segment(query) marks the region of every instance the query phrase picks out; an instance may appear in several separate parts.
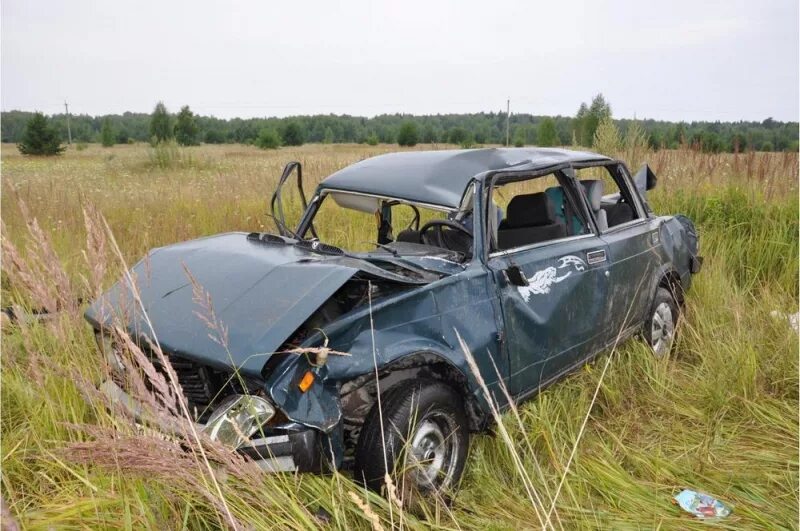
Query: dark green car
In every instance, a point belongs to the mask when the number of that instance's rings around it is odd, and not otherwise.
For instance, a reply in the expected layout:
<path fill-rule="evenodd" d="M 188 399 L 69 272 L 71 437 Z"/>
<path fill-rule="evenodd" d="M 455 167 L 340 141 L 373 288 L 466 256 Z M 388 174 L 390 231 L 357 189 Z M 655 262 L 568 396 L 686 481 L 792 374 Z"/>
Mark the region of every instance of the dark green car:
<path fill-rule="evenodd" d="M 413 465 L 413 479 L 422 491 L 455 487 L 465 466 L 470 434 L 485 431 L 492 421 L 489 404 L 476 378 L 476 369 L 494 397 L 503 397 L 503 384 L 515 402 L 531 397 L 621 339 L 639 334 L 662 356 L 670 350 L 685 291 L 701 264 L 695 227 L 684 216 L 656 216 L 644 196 L 657 182 L 647 165 L 632 177 L 623 163 L 594 153 L 542 148 L 492 149 L 392 153 L 363 160 L 324 179 L 306 203 L 299 163 L 287 165 L 271 204 L 279 234 L 228 233 L 155 249 L 85 313 L 111 365 L 123 372 L 114 337 L 107 332 L 116 321 L 146 350 L 158 345 L 169 357 L 190 408 L 208 436 L 231 445 L 269 470 L 317 471 L 331 467 L 352 469 L 356 478 L 377 489 L 401 460 Z M 198 285 L 225 333 L 223 338 L 209 333 L 208 319 L 198 313 Z M 130 404 L 122 378 L 111 378 L 102 388 L 114 397 Z M 297 224 L 287 222 L 290 191 L 305 209 Z M 474 357 L 476 368 L 470 369 L 465 349 Z M 286 188 L 296 175 L 299 190 Z"/>

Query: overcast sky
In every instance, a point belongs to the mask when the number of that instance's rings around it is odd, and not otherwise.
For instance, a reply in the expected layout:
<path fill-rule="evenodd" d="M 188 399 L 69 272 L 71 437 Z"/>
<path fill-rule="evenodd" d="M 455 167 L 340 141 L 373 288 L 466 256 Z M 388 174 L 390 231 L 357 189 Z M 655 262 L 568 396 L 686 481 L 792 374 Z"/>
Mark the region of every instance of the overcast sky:
<path fill-rule="evenodd" d="M 418 114 L 504 110 L 507 96 L 511 98 L 512 112 L 573 115 L 581 102 L 601 91 L 611 103 L 615 117 L 643 117 L 673 120 L 798 120 L 798 0 L 650 1 L 451 1 L 240 1 L 2 0 L 2 73 L 0 103 L 3 109 L 39 110 L 49 114 L 62 112 L 65 98 L 72 113 L 102 114 L 129 111 L 150 112 L 156 101 L 163 100 L 172 112 L 188 103 L 196 113 L 228 117 L 280 116 L 321 113 L 368 115 L 399 112 Z"/>

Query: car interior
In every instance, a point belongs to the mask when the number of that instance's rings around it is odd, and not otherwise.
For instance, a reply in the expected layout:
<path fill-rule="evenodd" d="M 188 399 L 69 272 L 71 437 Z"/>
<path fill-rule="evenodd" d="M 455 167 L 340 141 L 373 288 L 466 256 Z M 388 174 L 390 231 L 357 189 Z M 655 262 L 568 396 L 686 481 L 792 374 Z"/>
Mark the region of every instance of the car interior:
<path fill-rule="evenodd" d="M 493 250 L 507 250 L 589 233 L 590 229 L 582 212 L 567 195 L 554 173 L 529 179 L 493 186 L 489 205 L 489 232 Z M 432 248 L 457 253 L 465 259 L 471 256 L 473 242 L 471 200 L 459 211 L 448 214 L 432 211 L 405 202 L 339 193 L 330 193 L 337 206 L 361 212 L 377 221 L 378 234 L 377 243 L 368 244 L 372 237 L 365 236 L 354 243 L 365 245 L 364 251 L 410 254 L 431 254 Z M 593 167 L 576 171 L 587 204 L 601 232 L 635 219 L 637 214 L 627 196 L 618 186 L 611 168 Z M 337 227 L 336 223 L 318 223 L 317 227 Z M 363 227 L 376 226 L 376 222 L 366 222 Z M 325 234 L 320 241 L 326 241 Z M 604 193 L 610 188 L 612 193 Z"/>
<path fill-rule="evenodd" d="M 507 203 L 506 215 L 500 222 L 496 230 L 490 231 L 497 250 L 506 250 L 588 233 L 589 229 L 576 208 L 565 194 L 554 175 L 549 175 L 493 188 L 500 194 L 493 194 L 493 200 L 502 206 L 504 197 L 511 196 Z M 587 168 L 586 178 L 580 178 L 581 190 L 601 232 L 610 228 L 635 219 L 637 215 L 626 194 L 622 192 L 609 168 Z M 605 195 L 607 185 L 615 191 Z M 553 185 L 544 187 L 543 182 Z M 597 178 L 598 171 L 602 172 Z"/>

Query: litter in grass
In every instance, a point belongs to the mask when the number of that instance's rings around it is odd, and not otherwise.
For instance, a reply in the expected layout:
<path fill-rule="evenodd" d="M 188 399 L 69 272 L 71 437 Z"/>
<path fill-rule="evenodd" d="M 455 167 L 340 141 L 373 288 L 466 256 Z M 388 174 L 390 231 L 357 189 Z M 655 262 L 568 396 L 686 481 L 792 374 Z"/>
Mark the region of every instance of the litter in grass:
<path fill-rule="evenodd" d="M 779 319 L 787 320 L 789 325 L 796 333 L 800 334 L 800 312 L 792 314 L 786 314 L 777 310 L 770 311 L 770 316 L 774 318 Z"/>
<path fill-rule="evenodd" d="M 675 496 L 676 502 L 681 508 L 699 518 L 722 518 L 727 516 L 731 513 L 731 509 L 722 502 L 706 494 L 686 489 Z"/>

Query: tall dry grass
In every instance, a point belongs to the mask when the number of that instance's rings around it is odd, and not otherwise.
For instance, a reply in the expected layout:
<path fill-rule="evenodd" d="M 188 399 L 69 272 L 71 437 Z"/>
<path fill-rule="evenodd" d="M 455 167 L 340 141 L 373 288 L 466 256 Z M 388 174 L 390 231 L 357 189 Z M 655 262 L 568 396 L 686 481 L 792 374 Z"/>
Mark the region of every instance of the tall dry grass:
<path fill-rule="evenodd" d="M 451 506 L 435 499 L 414 512 L 362 490 L 342 474 L 322 476 L 267 475 L 180 425 L 170 440 L 137 426 L 123 409 L 108 404 L 94 388 L 107 372 L 76 301 L 96 294 L 150 247 L 220 231 L 271 229 L 263 214 L 272 187 L 284 161 L 303 160 L 309 188 L 323 176 L 368 155 L 395 149 L 391 146 L 310 146 L 265 153 L 248 147 L 210 146 L 189 149 L 190 164 L 154 165 L 147 147 L 90 148 L 55 159 L 24 159 L 3 145 L 3 303 L 60 310 L 57 318 L 4 326 L 0 398 L 3 512 L 26 528 L 290 528 L 487 528 L 690 528 L 706 526 L 681 513 L 669 500 L 683 486 L 706 491 L 732 504 L 735 512 L 720 525 L 732 529 L 796 528 L 798 488 L 798 338 L 785 321 L 770 316 L 770 311 L 797 312 L 797 154 L 704 155 L 686 151 L 649 154 L 660 181 L 650 200 L 658 212 L 686 212 L 698 222 L 706 264 L 691 291 L 676 353 L 656 360 L 643 344 L 629 343 L 544 392 L 538 398 L 498 418 L 498 437 L 475 437 L 462 490 Z M 131 384 L 149 408 L 153 426 L 181 416 L 180 393 L 151 373 L 158 385 Z M 366 222 L 331 243 L 356 244 L 375 229 Z M 132 343 L 126 344 L 131 375 L 151 371 Z M 119 257 L 101 219 L 105 218 L 120 248 Z"/>

